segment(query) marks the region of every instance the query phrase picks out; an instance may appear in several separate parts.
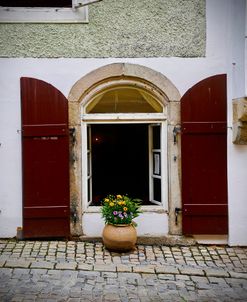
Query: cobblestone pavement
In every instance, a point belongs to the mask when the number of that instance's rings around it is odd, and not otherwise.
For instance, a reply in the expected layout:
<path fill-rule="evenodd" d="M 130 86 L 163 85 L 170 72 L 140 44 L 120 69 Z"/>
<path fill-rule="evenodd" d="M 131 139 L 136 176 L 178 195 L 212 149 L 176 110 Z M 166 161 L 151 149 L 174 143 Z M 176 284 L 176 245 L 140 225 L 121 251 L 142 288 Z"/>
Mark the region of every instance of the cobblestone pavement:
<path fill-rule="evenodd" d="M 76 242 L 72 241 L 26 241 L 0 240 L 0 301 L 45 301 L 49 302 L 62 301 L 105 301 L 140 302 L 157 301 L 247 301 L 247 248 L 208 245 L 178 246 L 138 245 L 135 251 L 120 254 L 107 251 L 101 243 Z"/>

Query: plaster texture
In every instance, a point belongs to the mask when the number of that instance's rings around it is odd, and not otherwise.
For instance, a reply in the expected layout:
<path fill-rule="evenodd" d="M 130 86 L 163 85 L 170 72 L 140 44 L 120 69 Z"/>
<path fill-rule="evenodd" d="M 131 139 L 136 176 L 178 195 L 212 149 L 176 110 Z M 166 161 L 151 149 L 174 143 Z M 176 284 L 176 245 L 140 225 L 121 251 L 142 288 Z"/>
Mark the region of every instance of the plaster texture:
<path fill-rule="evenodd" d="M 134 57 L 162 57 L 166 56 L 181 57 L 205 57 L 206 39 L 206 31 L 205 0 L 174 1 L 168 0 L 105 0 L 89 7 L 89 24 L 0 24 L 0 57 L 39 57 L 54 58 L 58 57 L 75 58 Z"/>

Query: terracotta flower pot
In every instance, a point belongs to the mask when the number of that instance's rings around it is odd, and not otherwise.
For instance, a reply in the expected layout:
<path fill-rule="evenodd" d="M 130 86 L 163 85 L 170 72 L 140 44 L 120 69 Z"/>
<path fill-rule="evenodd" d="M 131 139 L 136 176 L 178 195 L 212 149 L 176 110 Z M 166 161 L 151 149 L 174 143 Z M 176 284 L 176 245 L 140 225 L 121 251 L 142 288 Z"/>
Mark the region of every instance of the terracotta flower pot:
<path fill-rule="evenodd" d="M 103 235 L 102 233 L 103 241 L 103 242 L 106 248 L 110 250 L 121 251 L 126 251 L 130 250 L 134 248 L 137 240 L 137 233 L 135 227 L 132 225 L 123 224 L 118 225 L 106 224 L 103 230 Z"/>

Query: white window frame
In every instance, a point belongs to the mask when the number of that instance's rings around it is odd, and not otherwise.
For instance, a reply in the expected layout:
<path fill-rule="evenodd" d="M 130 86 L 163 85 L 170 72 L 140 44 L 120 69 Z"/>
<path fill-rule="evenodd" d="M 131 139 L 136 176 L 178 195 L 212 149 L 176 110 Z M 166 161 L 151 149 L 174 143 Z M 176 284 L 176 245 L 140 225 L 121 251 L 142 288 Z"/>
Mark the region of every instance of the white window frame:
<path fill-rule="evenodd" d="M 67 8 L 58 7 L 60 8 L 52 7 L 4 7 L 0 6 L 0 23 L 88 23 L 88 5 L 95 2 L 102 1 L 100 0 L 72 0 L 72 8 Z"/>
<path fill-rule="evenodd" d="M 86 138 L 87 144 L 87 198 L 88 204 L 89 206 L 92 202 L 92 149 L 91 132 L 91 124 L 87 124 L 87 140 Z"/>
<path fill-rule="evenodd" d="M 115 123 L 127 124 L 131 123 L 132 124 L 138 123 L 149 124 L 157 124 L 161 126 L 161 176 L 162 174 L 161 183 L 161 203 L 157 203 L 152 205 L 142 206 L 142 210 L 147 211 L 159 210 L 162 207 L 164 211 L 168 211 L 168 167 L 167 156 L 168 152 L 167 147 L 167 123 L 166 116 L 163 114 L 162 118 L 155 113 L 153 114 L 141 114 L 142 118 L 129 119 L 129 115 L 127 114 L 108 114 L 104 114 L 104 120 L 101 114 L 101 119 L 97 120 L 86 120 L 84 114 L 81 124 L 81 138 L 83 143 L 82 146 L 82 208 L 84 212 L 100 212 L 100 207 L 95 206 L 90 208 L 91 201 L 88 200 L 88 159 L 87 161 L 88 153 L 88 144 L 87 129 L 89 125 L 94 124 L 117 124 Z M 148 170 L 152 169 L 152 165 L 150 165 Z M 86 116 L 89 118 L 90 113 Z M 95 114 L 91 114 L 92 117 Z M 118 117 L 121 116 L 121 119 Z"/>
<path fill-rule="evenodd" d="M 162 145 L 165 143 L 163 139 L 163 135 L 164 135 L 162 131 L 163 129 L 162 124 L 158 123 L 153 123 L 155 124 L 149 124 L 148 132 L 149 152 L 149 199 L 151 203 L 159 205 L 162 204 L 162 197 L 164 194 L 164 190 L 162 190 L 163 186 L 164 186 L 163 179 L 165 171 L 164 168 L 163 162 L 164 160 L 162 154 Z M 160 126 L 160 148 L 158 149 L 154 149 L 153 144 L 153 128 L 158 126 Z M 161 181 L 161 202 L 154 199 L 154 179 L 160 179 Z M 159 175 L 155 174 L 154 171 L 154 155 L 155 153 L 159 154 L 160 168 Z"/>

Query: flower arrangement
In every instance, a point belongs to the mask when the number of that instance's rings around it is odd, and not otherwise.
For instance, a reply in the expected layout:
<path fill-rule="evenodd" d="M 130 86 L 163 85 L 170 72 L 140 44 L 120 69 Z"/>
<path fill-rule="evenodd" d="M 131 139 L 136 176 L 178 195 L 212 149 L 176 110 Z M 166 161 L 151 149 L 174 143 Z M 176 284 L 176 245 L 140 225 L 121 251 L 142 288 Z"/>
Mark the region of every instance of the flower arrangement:
<path fill-rule="evenodd" d="M 132 224 L 137 225 L 132 220 L 137 217 L 138 217 L 141 212 L 140 209 L 140 204 L 141 200 L 139 199 L 132 199 L 129 197 L 125 195 L 109 195 L 103 200 L 102 205 L 101 212 L 106 224 L 111 224 L 115 225 L 120 224 Z"/>

